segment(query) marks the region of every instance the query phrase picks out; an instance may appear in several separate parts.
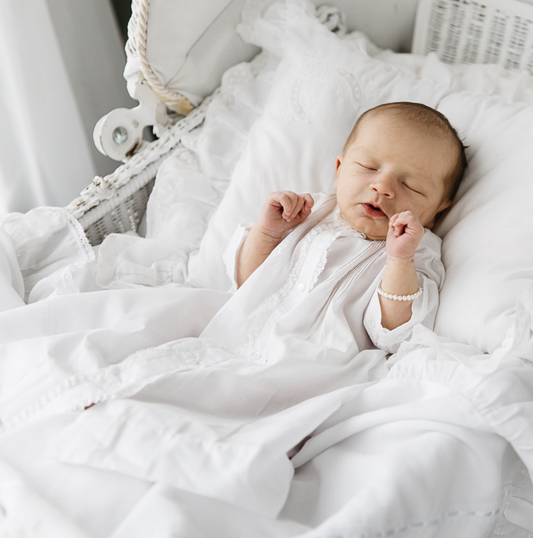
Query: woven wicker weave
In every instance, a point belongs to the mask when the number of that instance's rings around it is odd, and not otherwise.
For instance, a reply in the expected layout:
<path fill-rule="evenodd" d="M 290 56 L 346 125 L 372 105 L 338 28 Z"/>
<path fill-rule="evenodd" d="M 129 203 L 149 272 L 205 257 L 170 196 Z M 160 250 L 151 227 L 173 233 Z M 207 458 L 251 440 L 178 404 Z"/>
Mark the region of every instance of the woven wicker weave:
<path fill-rule="evenodd" d="M 103 178 L 97 176 L 90 185 L 83 190 L 79 197 L 73 200 L 66 208 L 82 225 L 91 244 L 96 245 L 102 242 L 105 237 L 111 233 L 123 233 L 130 230 L 136 231 L 145 212 L 147 200 L 153 187 L 155 177 L 159 167 L 177 146 L 183 135 L 200 125 L 204 120 L 207 107 L 217 92 L 214 92 L 211 96 L 205 99 L 202 104 L 174 125 L 158 139 L 148 144 L 125 163 L 117 168 L 113 173 Z"/>

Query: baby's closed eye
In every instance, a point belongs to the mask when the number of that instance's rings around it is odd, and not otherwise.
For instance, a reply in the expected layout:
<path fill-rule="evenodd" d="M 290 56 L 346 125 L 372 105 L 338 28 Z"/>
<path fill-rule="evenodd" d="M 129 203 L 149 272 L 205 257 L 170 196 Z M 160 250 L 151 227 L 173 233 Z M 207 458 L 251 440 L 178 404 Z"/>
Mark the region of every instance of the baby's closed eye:
<path fill-rule="evenodd" d="M 420 191 L 418 187 L 410 183 L 404 181 L 403 184 L 406 188 L 413 192 L 417 194 L 423 195 L 422 191 Z"/>
<path fill-rule="evenodd" d="M 357 165 L 367 170 L 371 171 L 375 171 L 378 169 L 373 165 L 368 163 L 356 162 Z"/>

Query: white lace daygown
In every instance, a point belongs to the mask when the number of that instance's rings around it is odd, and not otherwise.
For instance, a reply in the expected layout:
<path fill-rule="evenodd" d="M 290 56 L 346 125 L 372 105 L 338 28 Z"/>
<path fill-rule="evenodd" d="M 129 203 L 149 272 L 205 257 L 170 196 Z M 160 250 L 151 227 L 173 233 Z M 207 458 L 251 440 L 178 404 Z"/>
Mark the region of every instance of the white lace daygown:
<path fill-rule="evenodd" d="M 419 281 L 423 294 L 413 302 L 413 314 L 409 322 L 392 331 L 381 327 L 381 314 L 376 290 L 381 280 L 386 261 L 385 242 L 368 240 L 364 235 L 352 229 L 340 216 L 334 195 L 315 195 L 316 204 L 312 215 L 302 224 L 292 231 L 224 306 L 201 335 L 221 343 L 254 361 L 269 363 L 281 361 L 289 355 L 307 360 L 348 361 L 361 351 L 376 347 L 391 353 L 396 351 L 403 340 L 409 336 L 414 325 L 420 323 L 431 329 L 438 304 L 438 291 L 444 279 L 444 269 L 440 260 L 440 239 L 427 230 L 416 253 L 415 258 Z M 232 238 L 225 257 L 230 277 L 234 279 L 235 257 L 247 233 L 246 227 L 240 227 Z"/>

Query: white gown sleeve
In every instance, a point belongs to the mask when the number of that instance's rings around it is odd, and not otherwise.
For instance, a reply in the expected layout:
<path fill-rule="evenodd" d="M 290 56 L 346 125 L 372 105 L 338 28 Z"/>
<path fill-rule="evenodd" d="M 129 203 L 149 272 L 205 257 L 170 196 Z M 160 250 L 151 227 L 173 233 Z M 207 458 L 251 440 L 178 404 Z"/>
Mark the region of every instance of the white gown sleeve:
<path fill-rule="evenodd" d="M 430 329 L 433 328 L 439 300 L 439 292 L 444 280 L 445 273 L 444 268 L 440 260 L 440 252 L 441 240 L 427 229 L 415 255 L 415 264 L 417 269 L 418 283 L 424 293 L 412 302 L 412 315 L 409 321 L 393 330 L 385 329 L 381 323 L 381 309 L 377 292 L 377 287 L 365 312 L 364 319 L 364 325 L 370 338 L 375 346 L 390 353 L 395 353 L 402 342 L 410 338 L 415 325 L 420 324 Z"/>
<path fill-rule="evenodd" d="M 236 266 L 237 256 L 244 241 L 248 235 L 252 225 L 250 224 L 239 224 L 229 242 L 223 255 L 223 259 L 226 269 L 227 274 L 231 282 L 231 286 L 228 292 L 234 292 L 238 289 L 236 278 Z"/>

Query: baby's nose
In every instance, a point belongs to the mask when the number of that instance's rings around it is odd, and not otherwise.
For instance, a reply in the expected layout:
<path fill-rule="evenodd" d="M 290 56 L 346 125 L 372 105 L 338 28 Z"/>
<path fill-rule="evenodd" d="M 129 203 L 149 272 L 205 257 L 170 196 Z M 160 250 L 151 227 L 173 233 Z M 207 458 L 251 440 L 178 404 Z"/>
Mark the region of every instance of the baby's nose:
<path fill-rule="evenodd" d="M 372 189 L 379 194 L 386 197 L 391 198 L 394 196 L 395 190 L 395 179 L 392 174 L 384 172 L 376 175 L 376 176 L 372 184 Z"/>

